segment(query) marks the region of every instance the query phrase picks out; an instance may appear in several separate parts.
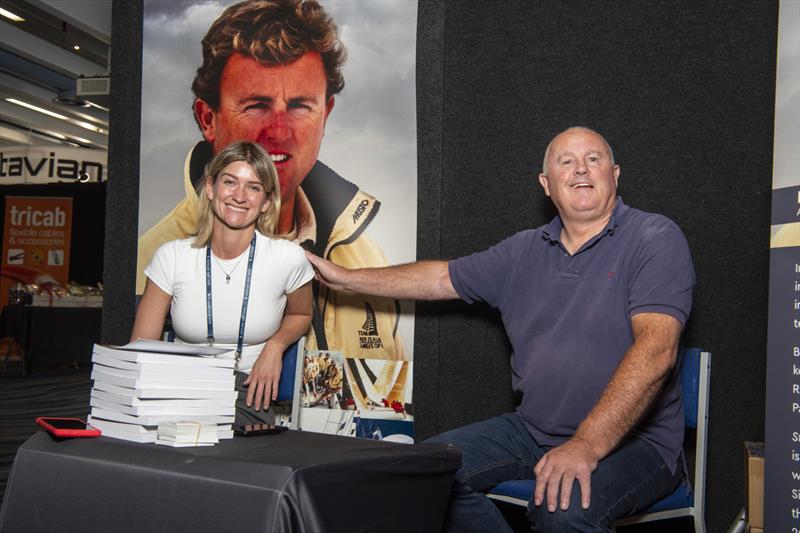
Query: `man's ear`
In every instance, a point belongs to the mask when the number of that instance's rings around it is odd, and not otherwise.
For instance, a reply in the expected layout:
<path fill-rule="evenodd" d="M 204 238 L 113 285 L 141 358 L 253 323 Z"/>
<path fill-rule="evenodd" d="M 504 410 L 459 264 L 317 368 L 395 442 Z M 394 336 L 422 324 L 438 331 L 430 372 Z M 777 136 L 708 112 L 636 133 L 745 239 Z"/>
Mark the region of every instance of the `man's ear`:
<path fill-rule="evenodd" d="M 544 173 L 540 173 L 542 174 L 539 174 L 539 182 L 542 187 L 543 188 L 545 193 L 548 198 L 550 196 L 549 185 L 549 181 L 547 177 Z"/>
<path fill-rule="evenodd" d="M 215 142 L 215 119 L 216 113 L 212 107 L 202 99 L 197 98 L 193 105 L 195 118 L 205 140 L 211 143 Z"/>
<path fill-rule="evenodd" d="M 328 98 L 325 107 L 326 108 L 325 115 L 324 123 L 325 125 L 334 107 L 335 103 L 335 98 L 336 97 L 332 96 Z"/>

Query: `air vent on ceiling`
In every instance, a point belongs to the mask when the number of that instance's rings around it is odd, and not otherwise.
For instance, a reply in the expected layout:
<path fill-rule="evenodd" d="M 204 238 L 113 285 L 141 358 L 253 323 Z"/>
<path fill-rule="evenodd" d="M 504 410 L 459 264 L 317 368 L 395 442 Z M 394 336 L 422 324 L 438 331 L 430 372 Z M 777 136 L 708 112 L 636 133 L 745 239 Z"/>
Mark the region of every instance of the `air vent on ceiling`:
<path fill-rule="evenodd" d="M 85 96 L 106 95 L 110 95 L 110 77 L 84 77 L 76 79 L 76 95 L 79 97 Z"/>

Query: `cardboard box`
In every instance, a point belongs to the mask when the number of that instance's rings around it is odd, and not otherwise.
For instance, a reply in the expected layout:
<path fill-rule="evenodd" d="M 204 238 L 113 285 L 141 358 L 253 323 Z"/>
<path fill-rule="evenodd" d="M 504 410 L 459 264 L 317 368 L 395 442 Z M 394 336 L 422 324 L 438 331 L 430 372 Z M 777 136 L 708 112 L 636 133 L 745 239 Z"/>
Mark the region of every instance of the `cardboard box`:
<path fill-rule="evenodd" d="M 752 533 L 763 533 L 764 521 L 764 447 L 763 443 L 746 441 L 744 444 L 745 448 L 745 514 L 749 528 Z"/>

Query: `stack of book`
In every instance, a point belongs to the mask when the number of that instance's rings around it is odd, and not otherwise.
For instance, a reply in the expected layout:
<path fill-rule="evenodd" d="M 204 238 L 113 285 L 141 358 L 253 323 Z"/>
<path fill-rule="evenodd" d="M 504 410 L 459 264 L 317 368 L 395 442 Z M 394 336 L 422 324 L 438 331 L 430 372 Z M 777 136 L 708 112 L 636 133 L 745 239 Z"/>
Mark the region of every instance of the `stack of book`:
<path fill-rule="evenodd" d="M 93 357 L 90 423 L 101 430 L 104 436 L 139 442 L 156 442 L 159 423 L 190 421 L 195 423 L 214 426 L 217 438 L 232 438 L 237 394 L 235 390 L 234 360 L 230 358 L 216 358 L 227 350 L 156 341 L 138 340 L 121 347 L 94 345 Z"/>
<path fill-rule="evenodd" d="M 206 446 L 218 443 L 218 432 L 217 425 L 213 424 L 188 421 L 181 421 L 177 422 L 162 422 L 158 424 L 156 443 L 175 447 L 198 446 Z"/>

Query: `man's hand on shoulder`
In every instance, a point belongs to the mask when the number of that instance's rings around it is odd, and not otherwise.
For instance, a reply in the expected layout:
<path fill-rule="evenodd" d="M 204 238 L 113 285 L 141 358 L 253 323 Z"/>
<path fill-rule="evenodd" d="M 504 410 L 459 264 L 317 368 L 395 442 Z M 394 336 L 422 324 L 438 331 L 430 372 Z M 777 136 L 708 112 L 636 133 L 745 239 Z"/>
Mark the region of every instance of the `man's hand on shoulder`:
<path fill-rule="evenodd" d="M 579 438 L 573 438 L 547 452 L 535 466 L 536 485 L 534 495 L 534 504 L 538 506 L 546 502 L 549 511 L 554 512 L 558 506 L 563 510 L 568 509 L 573 485 L 576 479 L 580 485 L 581 495 L 581 504 L 584 509 L 588 509 L 591 501 L 591 474 L 597 468 L 599 457 L 592 449 L 589 443 Z"/>
<path fill-rule="evenodd" d="M 306 256 L 308 260 L 314 268 L 317 280 L 334 290 L 346 290 L 345 281 L 346 277 L 349 273 L 349 270 L 339 266 L 327 260 L 317 256 L 310 252 L 306 251 Z"/>

